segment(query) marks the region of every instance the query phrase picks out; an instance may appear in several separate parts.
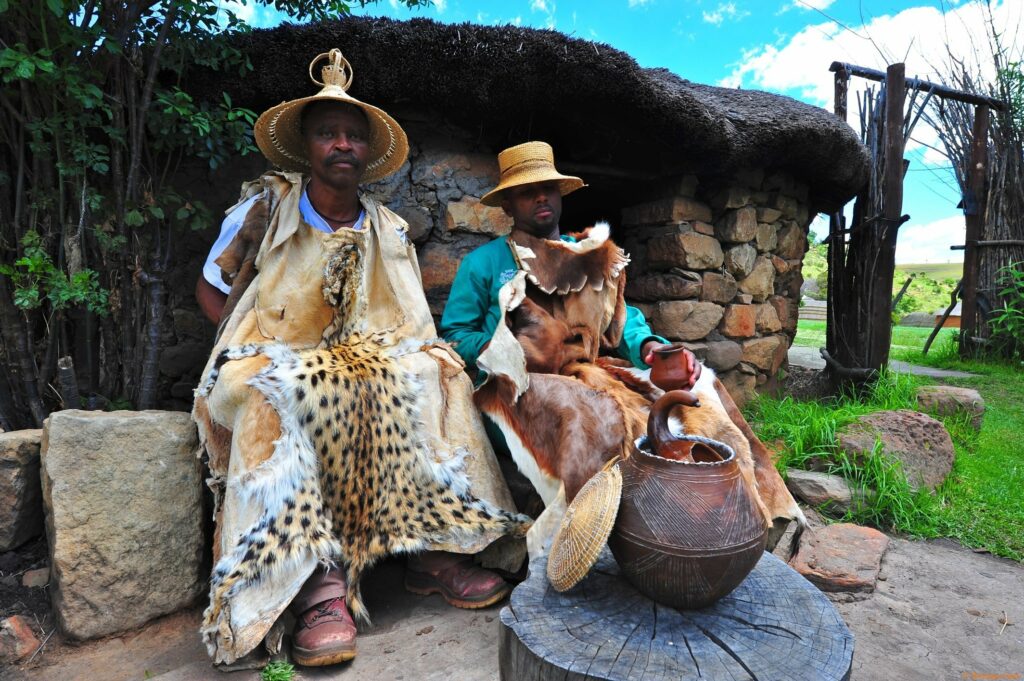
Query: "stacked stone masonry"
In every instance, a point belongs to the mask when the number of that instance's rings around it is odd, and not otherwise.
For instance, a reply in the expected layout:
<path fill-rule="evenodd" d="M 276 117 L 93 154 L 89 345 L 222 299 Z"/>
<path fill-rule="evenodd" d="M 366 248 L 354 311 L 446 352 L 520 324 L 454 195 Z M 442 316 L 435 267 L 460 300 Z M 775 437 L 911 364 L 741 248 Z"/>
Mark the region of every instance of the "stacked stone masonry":
<path fill-rule="evenodd" d="M 716 372 L 740 403 L 749 399 L 756 390 L 771 387 L 783 366 L 796 329 L 802 262 L 806 251 L 809 220 L 808 189 L 786 175 L 753 170 L 740 172 L 725 181 L 716 180 L 715 188 L 703 187 L 700 177 L 688 176 L 670 184 L 675 194 L 623 209 L 620 241 L 633 258 L 628 271 L 627 302 L 642 309 L 656 333 L 674 341 L 682 341 Z"/>

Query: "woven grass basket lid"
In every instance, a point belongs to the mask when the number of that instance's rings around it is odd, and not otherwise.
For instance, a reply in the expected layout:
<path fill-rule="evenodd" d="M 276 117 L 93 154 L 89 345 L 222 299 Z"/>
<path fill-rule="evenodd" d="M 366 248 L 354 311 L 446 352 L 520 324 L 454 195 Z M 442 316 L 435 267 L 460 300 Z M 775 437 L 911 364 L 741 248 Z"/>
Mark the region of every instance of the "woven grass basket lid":
<path fill-rule="evenodd" d="M 606 543 L 615 523 L 621 499 L 623 481 L 617 458 L 611 461 L 582 487 L 568 507 L 561 524 L 553 540 L 548 558 L 547 573 L 549 581 L 557 591 L 564 592 L 576 585 L 587 575 Z"/>
<path fill-rule="evenodd" d="M 314 58 L 309 67 L 310 80 L 323 88 L 317 94 L 284 102 L 265 111 L 256 122 L 254 131 L 257 144 L 265 156 L 274 164 L 287 171 L 308 173 L 310 168 L 300 126 L 302 109 L 308 104 L 319 101 L 335 101 L 358 107 L 365 113 L 370 127 L 370 147 L 369 160 L 360 181 L 366 183 L 377 181 L 393 173 L 401 167 L 409 152 L 408 139 L 403 129 L 389 114 L 374 106 L 365 103 L 347 94 L 355 76 L 352 67 L 339 50 L 335 48 Z M 324 58 L 328 63 L 322 68 L 320 81 L 314 75 L 314 66 Z"/>

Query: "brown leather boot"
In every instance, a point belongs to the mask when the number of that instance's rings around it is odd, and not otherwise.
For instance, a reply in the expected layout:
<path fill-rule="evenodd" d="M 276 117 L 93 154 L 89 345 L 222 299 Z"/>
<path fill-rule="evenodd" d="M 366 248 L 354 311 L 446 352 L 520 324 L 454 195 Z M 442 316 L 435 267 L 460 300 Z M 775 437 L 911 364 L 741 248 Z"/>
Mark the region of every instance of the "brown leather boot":
<path fill-rule="evenodd" d="M 356 654 L 356 626 L 345 602 L 346 586 L 339 570 L 332 570 L 325 573 L 318 571 L 309 579 L 291 605 L 292 612 L 296 614 L 296 623 L 292 638 L 292 657 L 297 664 L 305 666 L 323 666 L 335 664 L 353 659 Z M 325 600 L 316 600 L 325 596 Z"/>
<path fill-rule="evenodd" d="M 405 579 L 405 587 L 410 592 L 423 595 L 438 593 L 452 606 L 468 609 L 483 608 L 503 600 L 512 589 L 500 576 L 475 564 L 471 556 L 438 552 L 428 552 L 409 559 Z"/>

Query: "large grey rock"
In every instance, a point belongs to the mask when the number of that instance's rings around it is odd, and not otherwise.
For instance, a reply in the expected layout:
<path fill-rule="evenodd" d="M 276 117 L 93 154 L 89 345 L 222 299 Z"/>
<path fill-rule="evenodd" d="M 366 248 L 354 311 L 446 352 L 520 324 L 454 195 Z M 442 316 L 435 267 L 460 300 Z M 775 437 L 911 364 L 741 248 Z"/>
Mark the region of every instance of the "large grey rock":
<path fill-rule="evenodd" d="M 756 302 L 763 302 L 774 293 L 775 269 L 768 257 L 760 256 L 747 276 L 738 283 L 740 291 L 751 294 Z"/>
<path fill-rule="evenodd" d="M 954 458 L 954 450 L 951 438 L 942 423 L 931 417 L 911 410 L 877 412 L 863 416 L 837 432 L 837 442 L 840 448 L 855 456 L 868 456 L 874 449 L 876 440 L 882 443 L 882 454 L 899 461 L 911 486 L 933 489 L 944 481 L 951 470 Z"/>
<path fill-rule="evenodd" d="M 627 299 L 651 302 L 655 302 L 663 300 L 681 300 L 699 297 L 702 289 L 702 279 L 699 274 L 685 271 L 646 274 L 633 279 L 627 279 L 626 294 Z"/>
<path fill-rule="evenodd" d="M 786 484 L 792 494 L 810 505 L 817 506 L 827 504 L 827 510 L 840 515 L 846 513 L 850 508 L 856 492 L 851 488 L 845 478 L 821 472 L 795 469 L 787 469 Z"/>
<path fill-rule="evenodd" d="M 757 255 L 757 250 L 754 246 L 745 243 L 733 247 L 727 250 L 724 256 L 724 266 L 736 279 L 741 279 L 747 276 L 753 268 Z"/>
<path fill-rule="evenodd" d="M 709 301 L 720 304 L 726 304 L 733 300 L 737 292 L 737 284 L 734 278 L 726 272 L 705 272 L 703 276 L 701 300 Z"/>
<path fill-rule="evenodd" d="M 39 452 L 42 430 L 35 429 L 0 433 L 0 552 L 10 550 L 39 535 L 43 529 L 43 514 L 39 476 Z"/>
<path fill-rule="evenodd" d="M 978 391 L 973 389 L 960 387 L 940 385 L 918 387 L 916 396 L 919 410 L 941 416 L 965 415 L 970 419 L 972 427 L 977 431 L 981 430 L 985 409 L 985 404 L 984 400 Z"/>
<path fill-rule="evenodd" d="M 706 354 L 704 360 L 707 364 L 717 371 L 726 371 L 735 367 L 740 361 L 742 357 L 742 349 L 739 343 L 727 340 L 708 343 L 706 347 Z"/>
<path fill-rule="evenodd" d="M 739 243 L 750 241 L 755 238 L 758 223 L 755 208 L 750 205 L 728 213 L 715 223 L 717 237 L 724 242 Z"/>
<path fill-rule="evenodd" d="M 676 267 L 693 270 L 715 269 L 722 265 L 724 257 L 720 242 L 715 238 L 694 232 L 671 234 L 651 239 L 647 246 L 647 264 L 654 269 L 665 269 Z"/>
<path fill-rule="evenodd" d="M 704 338 L 717 326 L 723 315 L 723 309 L 719 306 L 709 302 L 679 301 L 666 301 L 657 304 L 654 309 L 652 324 L 656 332 L 672 340 L 692 341 Z"/>
<path fill-rule="evenodd" d="M 181 412 L 92 412 L 68 410 L 52 414 L 45 424 L 41 447 L 42 485 L 52 573 L 51 598 L 59 626 L 72 639 L 87 639 L 133 629 L 149 620 L 190 605 L 202 590 L 200 563 L 204 547 L 200 468 L 196 457 L 197 435 L 189 414 Z"/>

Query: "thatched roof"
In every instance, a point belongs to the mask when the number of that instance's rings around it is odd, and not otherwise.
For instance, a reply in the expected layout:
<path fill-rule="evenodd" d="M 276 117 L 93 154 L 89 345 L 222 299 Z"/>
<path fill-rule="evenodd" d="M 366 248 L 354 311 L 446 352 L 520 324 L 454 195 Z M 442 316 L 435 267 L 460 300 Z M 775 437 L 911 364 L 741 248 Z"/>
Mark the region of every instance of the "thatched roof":
<path fill-rule="evenodd" d="M 768 167 L 787 171 L 810 186 L 814 207 L 828 208 L 850 197 L 866 180 L 867 153 L 851 129 L 828 112 L 777 94 L 698 85 L 662 69 L 642 69 L 630 55 L 603 44 L 570 38 L 560 32 L 507 26 L 447 25 L 428 20 L 397 21 L 380 18 L 351 18 L 307 26 L 286 25 L 238 37 L 235 44 L 249 55 L 255 71 L 240 83 L 235 74 L 195 74 L 190 86 L 208 94 L 226 89 L 237 103 L 258 111 L 284 100 L 312 93 L 306 70 L 312 56 L 339 46 L 356 71 L 352 94 L 396 113 L 422 107 L 478 134 L 482 143 L 495 149 L 530 139 L 545 139 L 555 146 L 558 158 L 661 175 L 684 173 L 723 174 L 739 168 Z M 829 77 L 823 63 L 822 78 Z"/>

